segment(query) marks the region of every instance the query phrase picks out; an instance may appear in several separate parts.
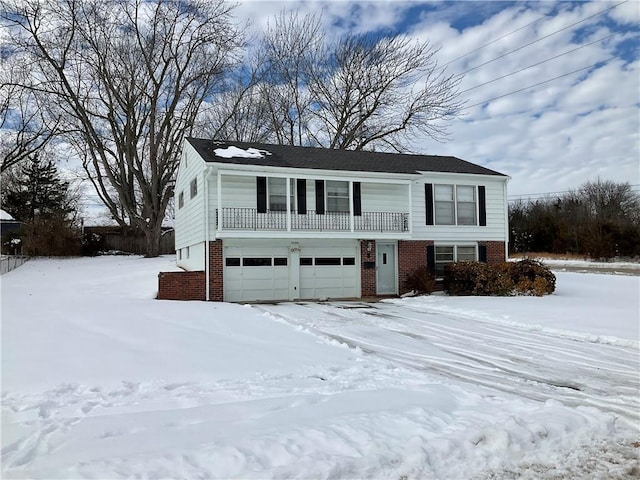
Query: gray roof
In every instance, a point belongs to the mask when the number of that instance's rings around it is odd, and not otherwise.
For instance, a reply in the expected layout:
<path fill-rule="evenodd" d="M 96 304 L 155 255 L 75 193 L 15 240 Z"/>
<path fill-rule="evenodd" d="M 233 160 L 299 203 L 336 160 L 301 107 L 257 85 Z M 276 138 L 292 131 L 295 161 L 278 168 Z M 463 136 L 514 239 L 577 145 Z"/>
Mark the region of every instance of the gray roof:
<path fill-rule="evenodd" d="M 205 161 L 242 165 L 282 167 L 347 171 L 414 174 L 420 171 L 505 176 L 506 175 L 455 157 L 447 156 L 401 154 L 363 151 L 340 150 L 298 146 L 235 142 L 226 142 L 194 138 L 186 138 Z M 233 146 L 245 150 L 251 148 L 271 153 L 258 158 L 248 158 L 241 156 L 228 157 L 216 155 L 215 150 Z"/>

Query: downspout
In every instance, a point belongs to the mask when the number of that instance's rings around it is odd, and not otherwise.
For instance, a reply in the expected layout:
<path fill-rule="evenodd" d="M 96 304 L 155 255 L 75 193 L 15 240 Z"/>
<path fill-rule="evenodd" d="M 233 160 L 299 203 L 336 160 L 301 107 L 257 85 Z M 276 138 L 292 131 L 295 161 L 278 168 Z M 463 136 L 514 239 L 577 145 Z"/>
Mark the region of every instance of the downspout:
<path fill-rule="evenodd" d="M 205 300 L 210 302 L 210 211 L 209 188 L 209 178 L 214 170 L 210 167 L 206 167 L 204 175 L 204 186 L 205 218 L 205 293 Z"/>
<path fill-rule="evenodd" d="M 507 189 L 507 185 L 511 177 L 507 177 L 505 180 L 503 185 L 504 197 L 505 213 L 504 211 L 505 225 L 505 261 L 508 261 L 509 255 L 509 223 L 508 202 Z"/>

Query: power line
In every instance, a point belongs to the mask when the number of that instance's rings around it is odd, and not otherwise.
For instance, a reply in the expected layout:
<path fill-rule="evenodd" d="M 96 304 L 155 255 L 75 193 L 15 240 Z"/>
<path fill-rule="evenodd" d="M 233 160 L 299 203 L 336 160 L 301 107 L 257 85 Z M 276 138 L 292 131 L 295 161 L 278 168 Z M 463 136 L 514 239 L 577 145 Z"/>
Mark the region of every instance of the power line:
<path fill-rule="evenodd" d="M 504 35 L 470 51 L 461 56 L 457 57 L 443 65 L 443 68 L 471 54 L 484 48 L 517 32 L 537 22 L 546 18 L 544 14 L 535 20 L 523 26 Z"/>
<path fill-rule="evenodd" d="M 624 1 L 590 16 L 583 19 L 544 36 L 510 51 L 505 53 L 474 67 L 463 72 L 459 75 L 464 75 L 479 68 L 509 55 L 541 41 L 554 35 L 561 32 L 573 27 L 590 19 L 603 14 L 623 4 L 628 2 L 630 0 L 624 0 Z"/>
<path fill-rule="evenodd" d="M 605 60 L 600 61 L 588 66 L 563 74 L 541 82 L 536 83 L 508 93 L 471 105 L 466 108 L 471 108 L 488 103 L 501 98 L 533 88 L 537 86 L 542 85 L 561 78 L 598 66 L 604 65 L 611 60 L 617 57 L 613 56 Z"/>
<path fill-rule="evenodd" d="M 609 35 L 588 43 L 582 45 L 573 49 L 539 62 L 520 69 L 505 75 L 496 78 L 459 92 L 461 94 L 489 84 L 494 82 L 508 77 L 534 67 L 568 54 L 596 43 L 603 41 L 612 37 L 618 35 L 618 33 L 614 33 Z"/>

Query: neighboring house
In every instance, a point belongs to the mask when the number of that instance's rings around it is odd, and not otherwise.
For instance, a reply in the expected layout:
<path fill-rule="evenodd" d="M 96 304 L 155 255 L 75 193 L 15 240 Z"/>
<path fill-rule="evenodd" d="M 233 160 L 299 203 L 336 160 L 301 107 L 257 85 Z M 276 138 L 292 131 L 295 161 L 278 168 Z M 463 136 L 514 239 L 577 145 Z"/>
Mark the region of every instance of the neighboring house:
<path fill-rule="evenodd" d="M 422 264 L 440 274 L 447 262 L 469 260 L 496 262 L 505 260 L 508 240 L 507 209 L 507 175 L 452 157 L 335 150 L 291 146 L 219 142 L 189 137 L 185 142 L 175 188 L 175 243 L 177 262 L 185 271 L 160 273 L 158 298 L 227 301 L 257 301 L 360 297 L 402 294 L 405 277 Z"/>

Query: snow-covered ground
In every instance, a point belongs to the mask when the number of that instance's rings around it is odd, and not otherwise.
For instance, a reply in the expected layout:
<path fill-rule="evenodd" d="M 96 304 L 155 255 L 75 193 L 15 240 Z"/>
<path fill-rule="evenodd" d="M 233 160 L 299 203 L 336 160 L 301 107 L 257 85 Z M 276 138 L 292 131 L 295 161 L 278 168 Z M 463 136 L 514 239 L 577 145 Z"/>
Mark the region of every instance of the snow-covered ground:
<path fill-rule="evenodd" d="M 476 298 L 439 295 L 389 300 L 373 304 L 356 302 L 298 303 L 247 306 L 219 303 L 154 301 L 158 271 L 176 269 L 171 258 L 102 257 L 88 259 L 34 260 L 0 278 L 2 298 L 2 478 L 530 478 L 627 478 L 639 476 L 640 406 L 640 277 L 558 272 L 557 292 L 547 297 Z"/>

